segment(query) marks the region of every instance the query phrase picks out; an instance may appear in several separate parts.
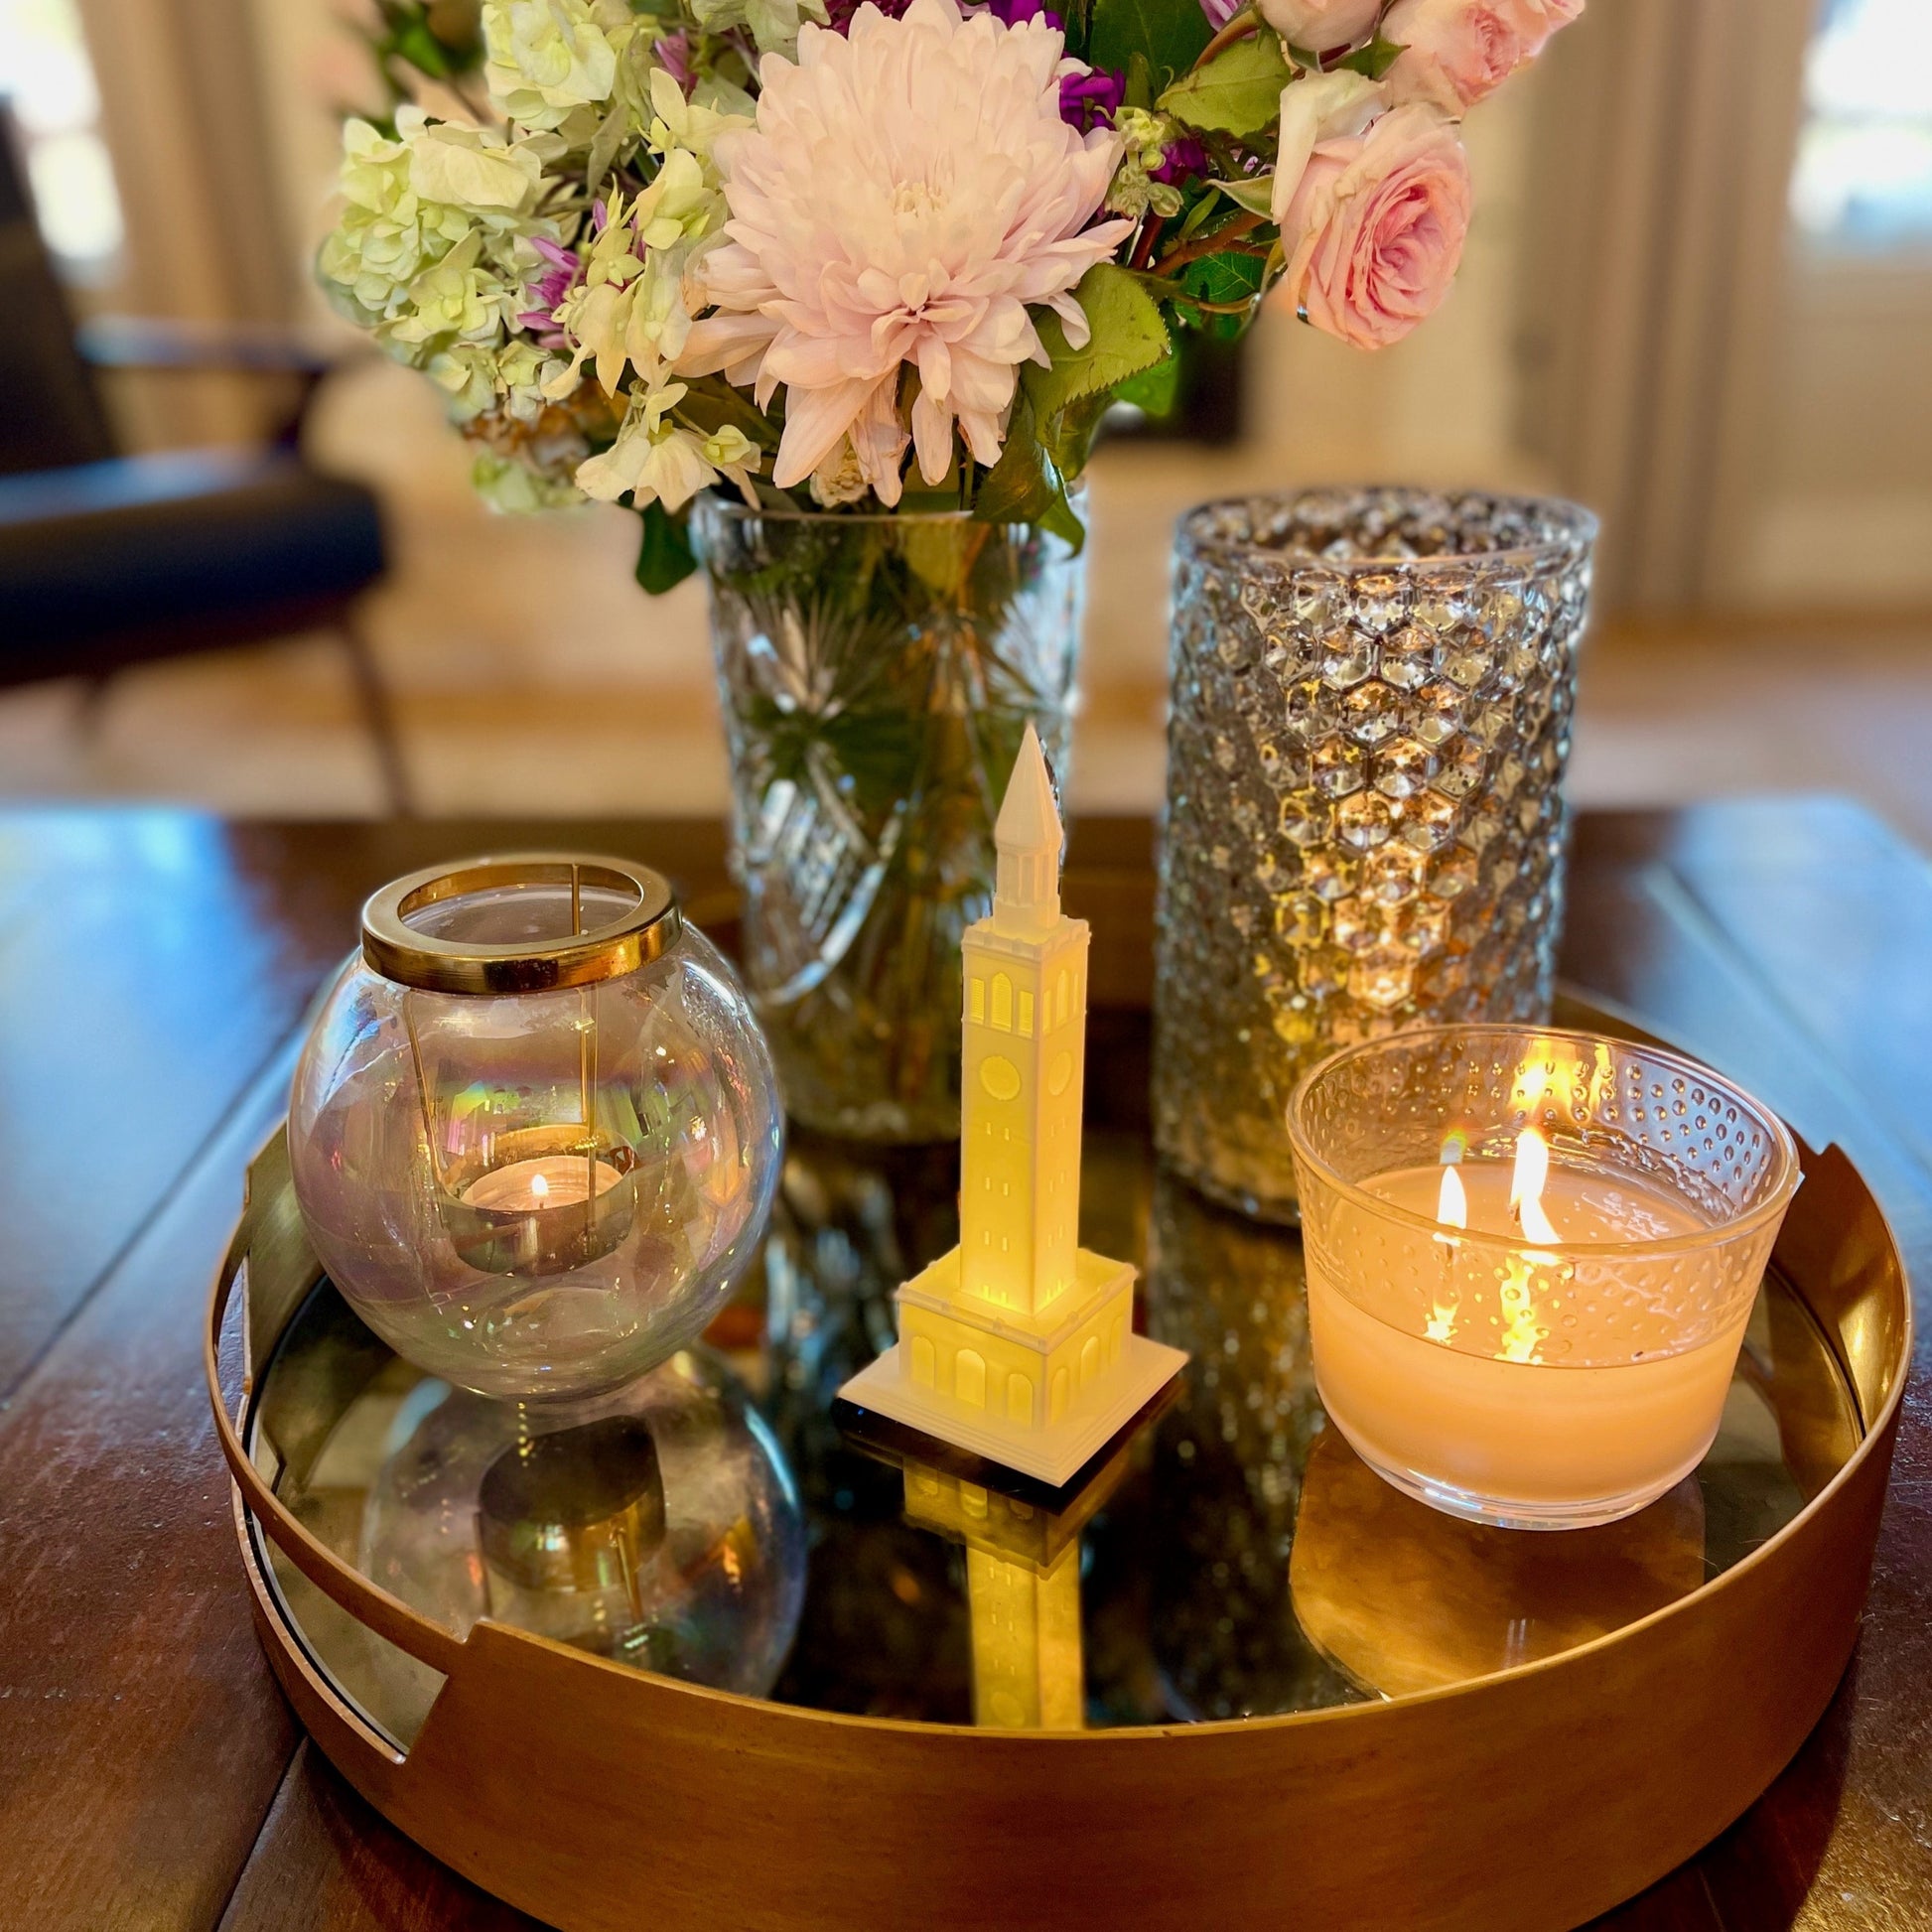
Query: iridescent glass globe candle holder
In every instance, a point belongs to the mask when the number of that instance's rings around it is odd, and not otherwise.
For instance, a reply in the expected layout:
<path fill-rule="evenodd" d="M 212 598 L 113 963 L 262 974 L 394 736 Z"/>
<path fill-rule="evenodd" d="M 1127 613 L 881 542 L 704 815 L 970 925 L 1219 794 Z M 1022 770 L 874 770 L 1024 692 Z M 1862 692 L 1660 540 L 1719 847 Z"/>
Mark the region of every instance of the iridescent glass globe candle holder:
<path fill-rule="evenodd" d="M 1664 1049 L 1606 1037 L 1520 1027 L 1473 1026 L 1424 1030 L 1343 1049 L 1317 1066 L 1298 1086 L 1287 1117 L 1302 1199 L 1311 1348 L 1317 1386 L 1329 1419 L 1369 1465 L 1397 1487 L 1449 1513 L 1515 1528 L 1571 1528 L 1614 1520 L 1645 1506 L 1696 1468 L 1717 1434 L 1747 1318 L 1800 1171 L 1793 1139 L 1770 1111 L 1705 1067 Z"/>
<path fill-rule="evenodd" d="M 527 1398 L 607 1391 L 649 1369 L 696 1335 L 723 1302 L 761 1234 L 778 1172 L 782 1124 L 769 1055 L 749 1004 L 725 960 L 681 915 L 660 876 L 614 860 L 530 855 L 433 869 L 388 886 L 364 907 L 361 951 L 331 991 L 297 1067 L 288 1133 L 295 1187 L 316 1251 L 347 1302 L 403 1357 L 477 1393 Z"/>

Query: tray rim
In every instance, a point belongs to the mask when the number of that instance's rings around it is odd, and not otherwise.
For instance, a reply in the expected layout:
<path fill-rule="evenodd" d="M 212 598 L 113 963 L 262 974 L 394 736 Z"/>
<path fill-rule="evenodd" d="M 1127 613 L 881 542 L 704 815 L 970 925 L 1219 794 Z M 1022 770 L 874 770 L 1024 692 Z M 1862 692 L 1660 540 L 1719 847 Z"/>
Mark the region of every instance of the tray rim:
<path fill-rule="evenodd" d="M 1692 1607 L 1725 1588 L 1729 1580 L 1756 1567 L 1814 1516 L 1824 1513 L 1865 1458 L 1879 1434 L 1892 1428 L 1903 1394 L 1905 1375 L 1896 1375 L 1876 1422 L 1864 1422 L 1862 1400 L 1851 1372 L 1839 1361 L 1840 1374 L 1861 1410 L 1862 1437 L 1857 1447 L 1824 1486 L 1766 1541 L 1730 1567 L 1686 1595 L 1614 1630 L 1557 1653 L 1454 1684 L 1305 1711 L 1160 1725 L 1114 1725 L 1076 1731 L 1019 1729 L 1004 1733 L 996 1727 L 922 1720 L 881 1718 L 786 1703 L 649 1674 L 652 1683 L 696 1698 L 781 1714 L 785 1718 L 853 1727 L 970 1740 L 1003 1734 L 1035 1743 L 1062 1741 L 1085 1743 L 1105 1739 L 1175 1738 L 1343 1721 L 1396 1705 L 1456 1699 L 1493 1682 L 1553 1671 L 1566 1660 L 1616 1647 L 1625 1637 L 1665 1620 L 1690 1614 Z M 633 1668 L 486 1618 L 481 1619 L 513 1639 L 535 1643 L 626 1683 L 641 1675 Z M 421 1618 L 323 1546 L 316 1544 L 331 1566 L 359 1588 L 356 1593 L 402 1607 L 413 1620 Z M 273 1515 L 307 1540 L 307 1534 L 264 1485 L 270 1507 L 264 1511 L 244 1495 L 236 1483 L 236 1500 L 244 1517 Z M 393 1755 L 407 1757 L 326 1679 L 331 1695 Z M 252 1429 L 258 1391 L 251 1385 L 246 1392 L 238 1436 Z M 1832 1333 L 1801 1288 L 1792 1285 L 1836 1355 Z M 1912 1340 L 1909 1304 L 1900 1354 L 1909 1365 Z M 425 1625 L 460 1653 L 466 1644 L 435 1625 Z M 289 1616 L 271 1583 L 278 1620 L 287 1623 Z M 288 1635 L 308 1654 L 300 1633 L 291 1628 Z M 435 1657 L 420 1654 L 418 1660 L 441 1670 Z M 286 1557 L 303 1567 L 293 1554 L 271 1535 Z M 238 1451 L 246 1459 L 245 1440 Z M 1887 1222 L 1886 1235 L 1896 1245 Z"/>
<path fill-rule="evenodd" d="M 1157 1752 L 1163 1773 L 1187 1749 L 1186 1765 L 1206 1768 L 1227 1752 L 1245 1761 L 1258 1751 L 1293 1758 L 1298 1742 L 1402 1730 L 1455 1706 L 1472 1715 L 1540 1692 L 1560 1697 L 1573 1681 L 1641 1661 L 1648 1646 L 1717 1621 L 1740 1593 L 1757 1594 L 1765 1571 L 1797 1561 L 1823 1539 L 1826 1560 L 1806 1567 L 1807 1580 L 1843 1579 L 1850 1558 L 1858 1586 L 1826 1632 L 1811 1631 L 1814 1668 L 1784 1686 L 1775 1730 L 1687 1839 L 1680 1830 L 1658 1849 L 1635 1846 L 1597 1863 L 1617 1869 L 1580 1894 L 1601 1911 L 1672 1867 L 1746 1809 L 1782 1767 L 1828 1704 L 1856 1638 L 1913 1348 L 1911 1292 L 1894 1235 L 1858 1169 L 1836 1148 L 1806 1158 L 1807 1174 L 1841 1163 L 1881 1236 L 1885 1278 L 1894 1288 L 1882 1399 L 1873 1414 L 1857 1368 L 1844 1357 L 1840 1325 L 1795 1277 L 1793 1283 L 1834 1349 L 1864 1428 L 1861 1442 L 1816 1495 L 1756 1551 L 1683 1598 L 1584 1645 L 1485 1676 L 1370 1703 L 1261 1717 L 1052 1732 L 1003 1730 L 813 1710 L 649 1676 L 486 1620 L 461 1642 L 368 1583 L 301 1529 L 258 1475 L 220 1391 L 218 1348 L 229 1297 L 252 1273 L 246 1263 L 270 1203 L 253 1194 L 210 1293 L 205 1355 L 218 1435 L 235 1481 L 234 1513 L 259 1630 L 278 1675 L 326 1751 L 373 1803 L 443 1858 L 526 1908 L 555 1914 L 559 1901 L 551 1892 L 504 1887 L 497 1860 L 426 1829 L 421 1806 L 400 1789 L 430 1727 L 405 1751 L 373 1728 L 313 1661 L 266 1571 L 264 1537 L 349 1612 L 447 1677 L 439 1709 L 466 1670 L 604 1671 L 605 1679 L 572 1678 L 678 1729 L 712 1717 L 783 1757 L 870 1739 L 960 1768 L 1040 1762 L 1037 1752 L 1078 1752 L 1082 1769 L 1143 1771 Z M 1402 1923 L 1555 1926 L 1565 1919 L 1497 1912 L 1493 1897 L 1483 1918 L 1423 1917 Z M 1612 1030 L 1655 1039 L 1640 1024 L 1592 999 L 1586 1010 Z M 252 1359 L 245 1366 L 240 1424 L 251 1428 L 257 1392 Z M 604 1918 L 572 1916 L 569 1925 L 603 1925 Z"/>

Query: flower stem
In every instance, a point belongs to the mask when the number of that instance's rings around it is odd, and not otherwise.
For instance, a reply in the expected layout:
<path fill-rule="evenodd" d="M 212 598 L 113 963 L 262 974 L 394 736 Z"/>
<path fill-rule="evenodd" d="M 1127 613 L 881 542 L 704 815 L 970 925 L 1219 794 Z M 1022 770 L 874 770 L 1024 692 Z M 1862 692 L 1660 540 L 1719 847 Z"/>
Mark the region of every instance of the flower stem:
<path fill-rule="evenodd" d="M 1257 11 L 1252 6 L 1235 15 L 1212 37 L 1194 64 L 1197 69 L 1207 64 L 1228 46 L 1253 34 L 1259 29 L 1261 22 Z"/>
<path fill-rule="evenodd" d="M 1263 224 L 1263 217 L 1250 211 L 1236 216 L 1211 233 L 1173 248 L 1154 265 L 1153 273 L 1165 276 L 1177 267 L 1207 255 L 1228 251 L 1230 243 Z M 1243 249 L 1236 252 L 1257 253 L 1266 251 Z"/>

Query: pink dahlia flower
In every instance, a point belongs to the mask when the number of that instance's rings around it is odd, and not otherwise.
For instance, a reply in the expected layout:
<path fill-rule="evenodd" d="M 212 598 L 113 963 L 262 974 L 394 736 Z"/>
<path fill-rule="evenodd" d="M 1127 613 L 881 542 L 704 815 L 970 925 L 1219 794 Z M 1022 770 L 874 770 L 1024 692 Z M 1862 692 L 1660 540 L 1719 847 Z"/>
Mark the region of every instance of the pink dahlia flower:
<path fill-rule="evenodd" d="M 1089 225 L 1104 200 L 1121 148 L 1111 130 L 1076 131 L 1060 117 L 1060 79 L 1086 70 L 1063 57 L 1063 36 L 1038 17 L 1010 27 L 987 12 L 964 18 L 954 0 L 914 0 L 897 21 L 863 5 L 845 36 L 806 25 L 796 64 L 766 56 L 755 129 L 719 138 L 716 153 L 731 212 L 726 241 L 697 264 L 715 314 L 695 322 L 678 369 L 754 383 L 761 407 L 783 383 L 786 421 L 772 476 L 781 488 L 804 482 L 850 438 L 858 465 L 884 503 L 897 503 L 907 434 L 897 405 L 901 368 L 917 371 L 909 426 L 923 477 L 936 484 L 950 466 L 954 423 L 981 464 L 997 461 L 1021 362 L 1045 356 L 1028 307 L 1053 308 L 1076 346 L 1087 340 L 1087 322 L 1071 292 L 1089 267 L 1110 257 L 1133 228 L 1125 219 Z"/>

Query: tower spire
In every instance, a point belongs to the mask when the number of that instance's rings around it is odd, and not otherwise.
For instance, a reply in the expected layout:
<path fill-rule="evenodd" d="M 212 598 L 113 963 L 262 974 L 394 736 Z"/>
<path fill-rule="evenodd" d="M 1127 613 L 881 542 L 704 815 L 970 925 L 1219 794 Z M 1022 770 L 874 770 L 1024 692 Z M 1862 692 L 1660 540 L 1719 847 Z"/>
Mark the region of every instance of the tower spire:
<path fill-rule="evenodd" d="M 1064 834 L 1044 755 L 1033 723 L 1029 722 L 995 827 L 997 861 L 994 920 L 1019 924 L 1034 930 L 1053 924 L 1060 916 L 1058 874 Z"/>

